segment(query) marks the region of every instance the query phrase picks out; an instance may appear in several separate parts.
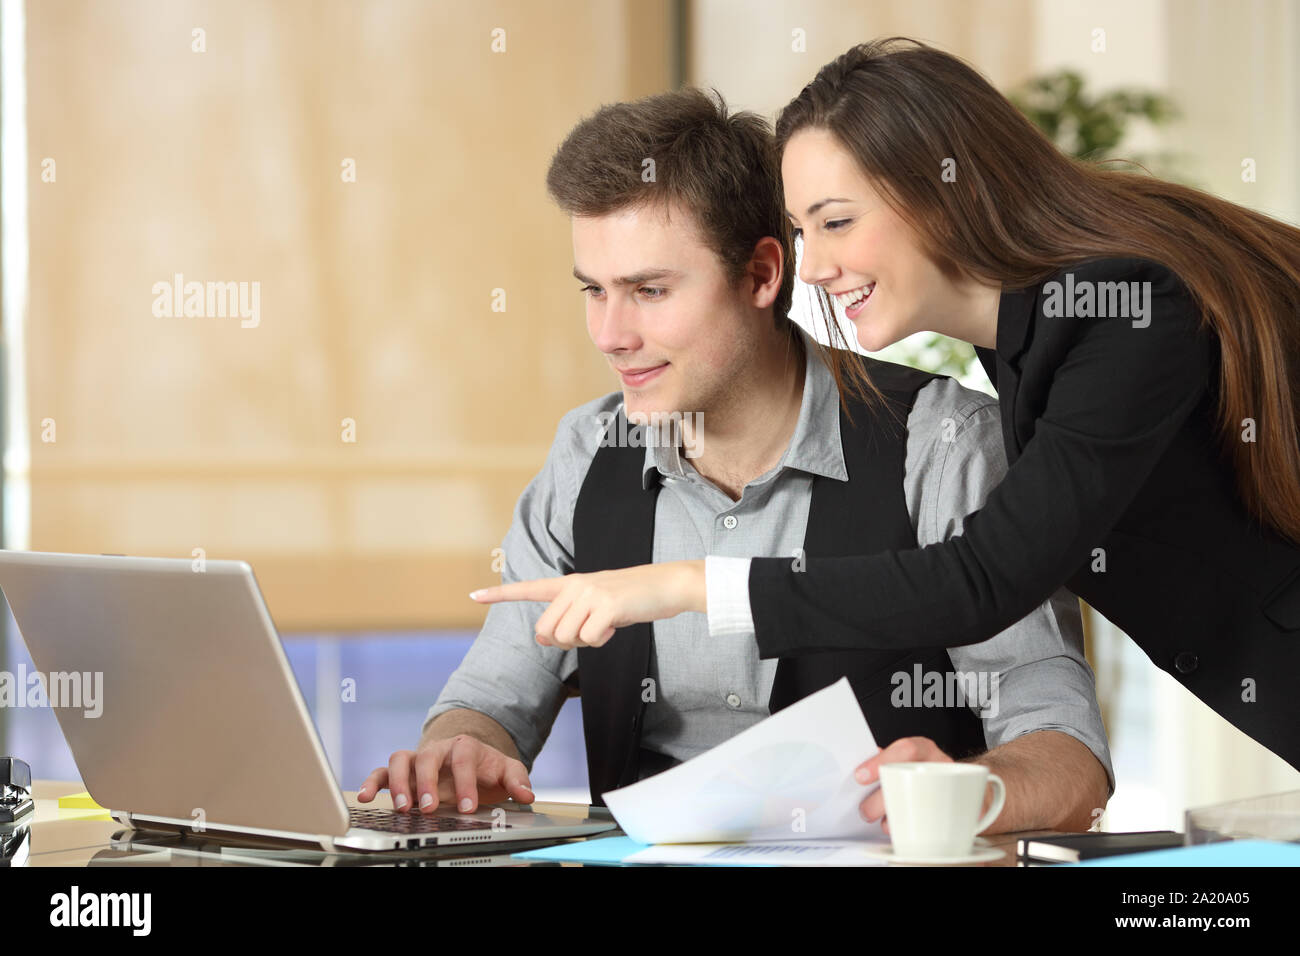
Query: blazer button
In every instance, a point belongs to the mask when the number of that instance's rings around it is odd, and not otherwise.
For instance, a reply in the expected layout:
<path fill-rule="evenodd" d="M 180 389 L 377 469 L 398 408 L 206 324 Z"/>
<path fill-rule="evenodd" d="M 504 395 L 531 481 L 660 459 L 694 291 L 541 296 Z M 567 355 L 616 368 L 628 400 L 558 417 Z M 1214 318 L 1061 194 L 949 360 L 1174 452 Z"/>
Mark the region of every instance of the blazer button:
<path fill-rule="evenodd" d="M 1174 659 L 1174 664 L 1177 671 L 1182 674 L 1189 674 L 1193 672 L 1197 669 L 1199 661 L 1196 654 L 1189 652 L 1179 652 Z"/>

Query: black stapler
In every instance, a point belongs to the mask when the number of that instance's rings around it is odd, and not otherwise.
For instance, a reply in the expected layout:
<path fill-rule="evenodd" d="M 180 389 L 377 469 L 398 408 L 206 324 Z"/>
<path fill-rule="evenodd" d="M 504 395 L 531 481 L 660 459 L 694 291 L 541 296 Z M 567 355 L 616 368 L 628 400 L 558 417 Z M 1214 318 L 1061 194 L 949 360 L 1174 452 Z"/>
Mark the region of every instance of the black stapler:
<path fill-rule="evenodd" d="M 15 823 L 34 809 L 34 803 L 31 797 L 31 771 L 29 765 L 21 759 L 10 757 L 0 757 L 0 825 Z"/>

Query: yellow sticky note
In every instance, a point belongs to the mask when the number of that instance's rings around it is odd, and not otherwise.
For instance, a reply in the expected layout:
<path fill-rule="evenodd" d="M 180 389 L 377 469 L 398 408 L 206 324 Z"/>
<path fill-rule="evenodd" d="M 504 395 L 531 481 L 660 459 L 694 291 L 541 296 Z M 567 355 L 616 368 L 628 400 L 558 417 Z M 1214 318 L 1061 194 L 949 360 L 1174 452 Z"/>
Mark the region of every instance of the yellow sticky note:
<path fill-rule="evenodd" d="M 58 808 L 63 809 L 75 809 L 104 810 L 105 808 L 99 806 L 87 791 L 83 792 L 61 796 L 58 800 Z"/>

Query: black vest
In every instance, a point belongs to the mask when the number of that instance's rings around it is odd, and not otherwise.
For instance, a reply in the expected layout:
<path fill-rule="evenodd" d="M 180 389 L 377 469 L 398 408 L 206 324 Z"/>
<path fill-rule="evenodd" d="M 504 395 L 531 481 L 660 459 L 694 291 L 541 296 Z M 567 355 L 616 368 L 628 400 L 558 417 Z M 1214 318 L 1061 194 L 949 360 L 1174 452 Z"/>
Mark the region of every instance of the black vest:
<path fill-rule="evenodd" d="M 918 547 L 907 509 L 903 486 L 907 419 L 918 389 L 937 376 L 894 364 L 865 358 L 872 380 L 886 398 L 884 409 L 852 404 L 853 423 L 840 411 L 841 440 L 849 480 L 814 477 L 804 545 L 805 556 L 834 557 Z M 983 726 L 969 707 L 892 706 L 893 675 L 903 671 L 913 681 L 919 664 L 923 674 L 952 672 L 952 663 L 944 646 L 904 652 L 873 650 L 812 653 L 779 659 L 768 707 L 772 713 L 847 676 L 875 740 L 881 748 L 903 736 L 927 736 L 955 759 L 984 751 Z M 592 804 L 604 806 L 603 793 L 638 781 L 640 774 L 640 740 L 646 703 L 643 692 L 652 671 L 653 626 L 647 623 L 620 628 L 604 646 L 578 649 L 578 673 Z M 606 440 L 597 451 L 577 499 L 573 521 L 575 572 L 586 572 L 652 563 L 658 483 L 642 488 L 645 448 Z M 610 427 L 609 438 L 626 433 L 621 411 Z"/>

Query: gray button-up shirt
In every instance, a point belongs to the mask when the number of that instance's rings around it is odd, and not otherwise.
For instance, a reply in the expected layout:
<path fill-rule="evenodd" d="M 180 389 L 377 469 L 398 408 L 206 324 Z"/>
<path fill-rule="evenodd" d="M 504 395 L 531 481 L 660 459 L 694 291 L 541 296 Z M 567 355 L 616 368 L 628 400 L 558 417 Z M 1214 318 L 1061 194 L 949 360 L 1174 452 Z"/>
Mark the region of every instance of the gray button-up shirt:
<path fill-rule="evenodd" d="M 779 465 L 747 484 L 736 502 L 696 471 L 677 447 L 647 444 L 642 483 L 659 482 L 652 558 L 657 562 L 720 556 L 742 558 L 796 554 L 804 539 L 814 476 L 847 481 L 839 427 L 838 395 L 833 378 L 803 331 L 807 360 L 801 409 L 791 441 Z M 1115 780 L 1090 668 L 1085 660 L 1078 600 L 1063 588 L 1021 621 L 986 642 L 948 649 L 956 672 L 987 675 L 995 706 L 970 705 L 981 716 L 989 749 L 1035 730 L 1055 729 L 1081 740 L 1104 765 L 1112 793 Z M 765 718 L 777 660 L 760 660 L 752 631 L 710 636 L 706 614 L 688 613 L 654 623 L 655 702 L 646 708 L 642 746 L 681 760 L 692 758 Z M 921 547 L 960 533 L 963 517 L 978 509 L 1007 469 L 996 400 L 946 378 L 929 382 L 918 393 L 908 420 L 904 478 L 905 501 Z M 578 668 L 578 651 L 537 645 L 533 627 L 546 606 L 536 602 L 507 602 L 490 606 L 483 629 L 429 711 L 425 723 L 446 711 L 464 707 L 493 717 L 511 736 L 530 770 L 568 694 L 564 681 Z M 621 392 L 612 392 L 564 415 L 543 468 L 522 493 L 503 543 L 503 583 L 554 576 L 573 571 L 573 516 L 578 494 L 611 416 L 623 402 Z"/>

